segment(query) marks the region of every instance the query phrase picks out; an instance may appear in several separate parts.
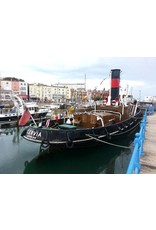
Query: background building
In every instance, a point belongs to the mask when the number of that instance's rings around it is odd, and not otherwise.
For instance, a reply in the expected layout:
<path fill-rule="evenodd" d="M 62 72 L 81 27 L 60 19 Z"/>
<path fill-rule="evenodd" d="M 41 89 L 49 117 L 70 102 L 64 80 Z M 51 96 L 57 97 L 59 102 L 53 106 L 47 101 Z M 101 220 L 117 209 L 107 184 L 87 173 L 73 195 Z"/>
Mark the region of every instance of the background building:
<path fill-rule="evenodd" d="M 24 81 L 25 80 L 14 78 L 9 77 L 5 78 L 1 78 L 0 81 L 0 94 L 2 98 L 4 95 L 8 95 L 13 93 L 20 96 L 21 97 L 25 100 L 30 100 L 42 102 L 57 103 L 77 103 L 79 104 L 88 102 L 86 101 L 97 100 L 105 100 L 108 96 L 109 92 L 104 89 L 102 90 L 98 90 L 95 88 L 94 90 L 90 90 L 86 91 L 86 82 L 82 83 L 59 83 L 52 85 L 47 85 L 38 83 L 36 84 L 29 84 Z"/>
<path fill-rule="evenodd" d="M 82 101 L 84 96 L 88 95 L 87 94 L 85 90 L 85 84 L 78 83 L 74 84 L 69 83 L 57 83 L 56 85 L 52 85 L 50 86 L 42 84 L 29 84 L 28 90 L 29 92 L 29 98 L 32 100 L 36 100 L 44 102 L 49 102 L 62 103 L 73 102 Z"/>
<path fill-rule="evenodd" d="M 67 101 L 70 97 L 69 88 L 67 86 L 53 85 L 50 86 L 42 84 L 29 84 L 29 97 L 31 100 L 35 100 L 43 102 L 48 102 L 63 103 Z"/>
<path fill-rule="evenodd" d="M 24 80 L 15 78 L 13 77 L 7 77 L 5 78 L 1 78 L 0 83 L 0 92 L 2 100 L 5 96 L 5 95 L 9 95 L 13 93 L 14 94 L 21 96 L 24 100 L 27 100 L 28 98 L 28 85 Z"/>
<path fill-rule="evenodd" d="M 68 102 L 77 103 L 82 103 L 82 102 L 87 95 L 86 88 L 86 83 L 58 83 L 58 86 L 66 86 L 68 89 L 66 97 L 66 101 Z"/>

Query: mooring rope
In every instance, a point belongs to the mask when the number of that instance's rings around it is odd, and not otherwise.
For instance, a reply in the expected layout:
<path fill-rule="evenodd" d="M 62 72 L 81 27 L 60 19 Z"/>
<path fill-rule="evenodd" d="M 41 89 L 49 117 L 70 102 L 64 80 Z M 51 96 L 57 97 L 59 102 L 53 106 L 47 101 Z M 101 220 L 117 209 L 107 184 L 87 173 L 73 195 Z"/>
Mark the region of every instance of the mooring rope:
<path fill-rule="evenodd" d="M 94 137 L 88 134 L 85 135 L 93 139 L 102 143 L 110 145 L 116 147 L 127 149 L 131 149 L 131 147 L 126 146 L 118 145 L 104 141 Z"/>

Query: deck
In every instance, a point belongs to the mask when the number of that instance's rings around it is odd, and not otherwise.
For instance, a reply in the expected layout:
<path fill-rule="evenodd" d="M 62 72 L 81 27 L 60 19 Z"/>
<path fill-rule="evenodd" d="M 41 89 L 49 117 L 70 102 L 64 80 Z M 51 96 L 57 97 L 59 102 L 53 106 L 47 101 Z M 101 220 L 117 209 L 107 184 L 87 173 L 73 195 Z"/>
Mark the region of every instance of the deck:
<path fill-rule="evenodd" d="M 147 122 L 145 135 L 144 150 L 144 156 L 141 156 L 140 162 L 141 164 L 141 169 L 140 174 L 156 174 L 156 113 L 154 113 L 154 115 L 147 116 Z"/>

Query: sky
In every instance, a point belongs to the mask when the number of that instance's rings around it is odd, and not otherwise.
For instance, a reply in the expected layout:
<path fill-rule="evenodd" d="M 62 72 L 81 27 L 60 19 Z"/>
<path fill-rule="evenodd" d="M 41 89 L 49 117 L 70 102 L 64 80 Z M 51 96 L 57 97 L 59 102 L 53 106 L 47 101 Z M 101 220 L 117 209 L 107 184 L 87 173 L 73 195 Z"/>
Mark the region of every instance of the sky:
<path fill-rule="evenodd" d="M 14 77 L 21 78 L 30 83 L 40 83 L 49 84 L 78 82 L 83 83 L 85 74 L 87 81 L 87 89 L 94 89 L 96 86 L 98 89 L 110 87 L 106 79 L 100 87 L 101 81 L 109 76 L 110 70 L 114 68 L 121 69 L 121 86 L 129 85 L 130 92 L 136 97 L 152 96 L 156 95 L 156 83 L 155 79 L 156 73 L 155 69 L 156 65 L 156 48 L 155 46 L 156 36 L 154 32 L 155 10 L 154 1 L 136 1 L 125 1 L 119 0 L 99 1 L 101 0 L 91 1 L 72 1 L 68 0 L 64 1 L 60 0 L 54 1 L 46 0 L 42 1 L 28 0 L 13 0 L 0 1 L 0 77 Z"/>

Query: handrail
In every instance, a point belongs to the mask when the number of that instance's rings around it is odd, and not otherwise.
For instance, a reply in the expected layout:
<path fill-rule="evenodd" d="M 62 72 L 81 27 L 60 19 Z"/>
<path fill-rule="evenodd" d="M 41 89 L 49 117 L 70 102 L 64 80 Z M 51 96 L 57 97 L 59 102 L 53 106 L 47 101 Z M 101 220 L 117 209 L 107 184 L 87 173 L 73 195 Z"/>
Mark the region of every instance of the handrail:
<path fill-rule="evenodd" d="M 106 112 L 116 114 L 120 116 L 120 120 L 121 120 L 122 114 L 120 112 L 116 111 L 109 110 L 103 109 L 105 110 L 95 110 L 97 111 L 93 110 L 89 112 L 92 113 L 96 115 L 96 111 L 97 113 L 97 114 L 101 112 L 105 112 L 104 113 Z"/>
<path fill-rule="evenodd" d="M 154 113 L 154 106 L 148 106 L 147 109 L 147 115 L 153 115 Z"/>
<path fill-rule="evenodd" d="M 143 146 L 145 138 L 146 125 L 147 115 L 147 110 L 146 110 L 140 125 L 140 132 L 135 134 L 134 147 L 134 148 L 130 162 L 128 167 L 127 172 L 126 174 L 130 174 L 134 173 L 135 174 L 139 174 L 141 169 L 140 159 L 141 155 L 144 155 Z"/>

